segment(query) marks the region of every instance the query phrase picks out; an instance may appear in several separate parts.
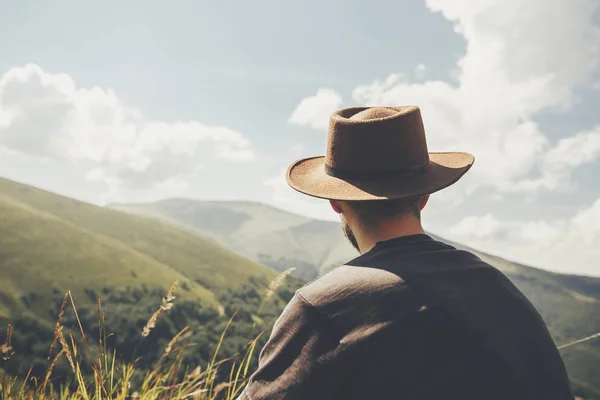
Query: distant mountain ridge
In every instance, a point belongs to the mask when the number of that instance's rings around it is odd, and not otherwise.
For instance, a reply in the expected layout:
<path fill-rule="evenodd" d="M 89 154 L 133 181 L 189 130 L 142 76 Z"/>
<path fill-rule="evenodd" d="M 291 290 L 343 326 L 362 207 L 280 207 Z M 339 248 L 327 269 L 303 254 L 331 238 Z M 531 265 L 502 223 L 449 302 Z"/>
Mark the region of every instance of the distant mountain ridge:
<path fill-rule="evenodd" d="M 170 199 L 148 204 L 113 204 L 108 207 L 167 219 L 196 230 L 243 254 L 276 270 L 281 271 L 291 267 L 297 267 L 296 274 L 305 280 L 314 278 L 318 275 L 355 257 L 357 253 L 341 234 L 340 226 L 334 222 L 316 220 L 294 214 L 257 202 L 219 201 L 191 201 L 184 199 Z"/>
<path fill-rule="evenodd" d="M 307 281 L 354 258 L 358 254 L 347 242 L 338 223 L 316 220 L 283 211 L 261 203 L 226 201 L 201 201 L 182 199 L 170 199 L 148 204 L 116 204 L 111 207 L 127 211 L 166 219 L 198 231 L 251 258 L 280 271 L 295 266 L 299 275 Z M 600 278 L 596 278 L 558 274 L 511 262 L 432 235 L 435 239 L 474 253 L 506 274 L 528 297 L 541 313 L 558 345 L 593 334 L 600 331 Z M 600 392 L 600 340 L 567 348 L 561 352 L 572 379 L 576 384 Z"/>

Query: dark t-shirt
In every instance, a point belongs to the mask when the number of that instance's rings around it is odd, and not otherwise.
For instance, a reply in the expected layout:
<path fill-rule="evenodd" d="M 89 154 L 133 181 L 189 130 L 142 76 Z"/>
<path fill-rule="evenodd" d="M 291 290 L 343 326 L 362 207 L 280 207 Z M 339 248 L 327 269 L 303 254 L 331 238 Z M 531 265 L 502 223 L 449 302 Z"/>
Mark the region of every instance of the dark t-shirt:
<path fill-rule="evenodd" d="M 369 252 L 315 280 L 298 290 L 276 323 L 259 359 L 259 366 L 241 396 L 243 400 L 284 399 L 370 399 L 561 400 L 573 399 L 564 365 L 543 321 L 529 301 L 502 273 L 469 252 L 458 250 L 423 234 L 403 237 L 379 243 Z"/>

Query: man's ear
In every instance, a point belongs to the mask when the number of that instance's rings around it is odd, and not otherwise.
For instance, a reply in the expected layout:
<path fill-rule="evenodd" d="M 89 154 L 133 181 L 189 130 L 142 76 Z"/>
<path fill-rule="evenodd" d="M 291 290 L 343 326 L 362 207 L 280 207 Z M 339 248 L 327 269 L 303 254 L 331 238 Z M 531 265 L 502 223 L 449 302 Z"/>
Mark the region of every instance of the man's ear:
<path fill-rule="evenodd" d="M 337 214 L 341 214 L 342 212 L 342 207 L 340 202 L 336 200 L 329 200 L 330 204 L 332 208 Z"/>
<path fill-rule="evenodd" d="M 428 194 L 423 196 L 422 196 L 419 202 L 419 208 L 421 211 L 425 207 L 428 202 L 430 195 Z"/>

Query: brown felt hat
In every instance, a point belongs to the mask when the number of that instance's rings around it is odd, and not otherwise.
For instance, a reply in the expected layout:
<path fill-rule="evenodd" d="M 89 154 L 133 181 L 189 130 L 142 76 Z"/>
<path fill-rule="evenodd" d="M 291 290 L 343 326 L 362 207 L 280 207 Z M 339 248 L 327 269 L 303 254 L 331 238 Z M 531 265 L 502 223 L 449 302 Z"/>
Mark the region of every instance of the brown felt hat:
<path fill-rule="evenodd" d="M 351 201 L 356 200 L 377 200 L 406 198 L 433 193 L 451 185 L 459 180 L 470 168 L 474 162 L 474 156 L 464 152 L 428 152 L 424 128 L 420 108 L 413 106 L 399 107 L 356 107 L 342 109 L 333 113 L 330 118 L 326 155 L 301 159 L 293 163 L 288 169 L 286 176 L 287 183 L 294 189 L 307 195 L 320 198 Z"/>

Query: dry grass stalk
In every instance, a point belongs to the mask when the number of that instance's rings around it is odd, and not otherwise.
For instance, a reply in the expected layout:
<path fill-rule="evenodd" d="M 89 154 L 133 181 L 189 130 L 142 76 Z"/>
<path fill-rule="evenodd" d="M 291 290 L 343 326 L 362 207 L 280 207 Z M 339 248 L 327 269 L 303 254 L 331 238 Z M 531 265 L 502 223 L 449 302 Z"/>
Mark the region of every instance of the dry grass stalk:
<path fill-rule="evenodd" d="M 53 341 L 50 347 L 48 356 L 48 360 L 50 359 L 51 355 L 56 344 L 58 340 L 58 337 L 59 329 L 61 329 L 61 324 L 68 296 L 68 292 L 67 291 L 64 295 L 63 299 L 57 320 L 55 328 L 54 336 Z"/>
<path fill-rule="evenodd" d="M 98 329 L 98 350 L 97 354 L 98 360 L 97 359 L 100 376 L 102 376 L 103 370 L 103 359 L 105 359 L 105 354 L 104 331 L 105 321 L 104 314 L 102 311 L 101 299 L 99 294 L 97 294 L 97 307 Z"/>
<path fill-rule="evenodd" d="M 151 317 L 146 324 L 143 329 L 142 334 L 144 337 L 148 336 L 151 330 L 156 327 L 156 322 L 162 311 L 160 307 Z"/>
<path fill-rule="evenodd" d="M 188 332 L 185 336 L 184 334 L 188 331 L 189 327 L 187 326 L 184 328 L 173 337 L 165 349 L 165 354 L 169 354 L 171 351 L 173 347 L 177 342 L 178 340 L 188 338 L 191 333 Z"/>
<path fill-rule="evenodd" d="M 165 301 L 171 303 L 175 299 L 174 294 L 178 281 L 176 281 L 171 287 L 168 292 L 166 300 L 164 298 L 163 300 L 163 304 Z"/>
<path fill-rule="evenodd" d="M 101 299 L 99 295 L 97 293 L 97 315 L 99 326 L 99 333 L 100 341 L 102 338 L 102 329 L 104 326 L 104 314 L 102 311 L 101 303 Z"/>
<path fill-rule="evenodd" d="M 92 368 L 96 378 L 99 382 L 103 381 L 98 368 L 95 363 L 93 355 L 84 330 L 73 298 L 70 290 L 67 291 L 71 304 L 74 313 L 85 345 L 85 349 L 87 350 Z M 73 344 L 73 348 L 76 352 L 75 342 L 72 335 L 70 335 L 72 344 Z M 104 386 L 101 387 L 104 389 Z"/>
<path fill-rule="evenodd" d="M 217 397 L 219 393 L 228 388 L 232 385 L 231 384 L 230 382 L 222 382 L 215 386 L 213 394 L 214 398 L 216 398 Z"/>
<path fill-rule="evenodd" d="M 194 379 L 199 376 L 202 371 L 201 367 L 199 366 L 198 366 L 193 370 L 186 376 L 186 380 L 190 380 Z"/>
<path fill-rule="evenodd" d="M 8 323 L 5 343 L 1 345 L 0 346 L 0 354 L 2 358 L 2 360 L 6 361 L 9 360 L 14 353 L 11 345 L 12 333 L 12 325 Z"/>
<path fill-rule="evenodd" d="M 559 350 L 567 347 L 594 339 L 600 337 L 600 332 L 597 333 L 581 339 L 565 344 L 558 347 Z"/>
<path fill-rule="evenodd" d="M 162 303 L 158 310 L 153 314 L 144 327 L 142 332 L 142 336 L 146 337 L 155 326 L 158 319 L 163 312 L 168 311 L 173 308 L 174 302 L 174 292 L 176 288 L 178 282 L 176 281 L 171 287 L 167 293 L 167 297 L 162 299 Z"/>
<path fill-rule="evenodd" d="M 273 296 L 281 286 L 285 280 L 296 268 L 291 268 L 286 270 L 273 279 L 270 283 L 266 293 L 265 296 L 265 300 L 267 300 Z"/>
<path fill-rule="evenodd" d="M 75 363 L 74 363 L 72 355 L 68 344 L 64 336 L 63 331 L 63 327 L 59 325 L 59 328 L 57 332 L 58 338 L 59 341 L 70 365 L 74 373 L 76 373 Z"/>
<path fill-rule="evenodd" d="M 42 385 L 42 390 L 46 387 L 48 383 L 54 368 L 56 364 L 62 355 L 66 353 L 64 349 L 65 348 L 61 349 L 52 362 L 47 371 L 44 381 Z"/>

